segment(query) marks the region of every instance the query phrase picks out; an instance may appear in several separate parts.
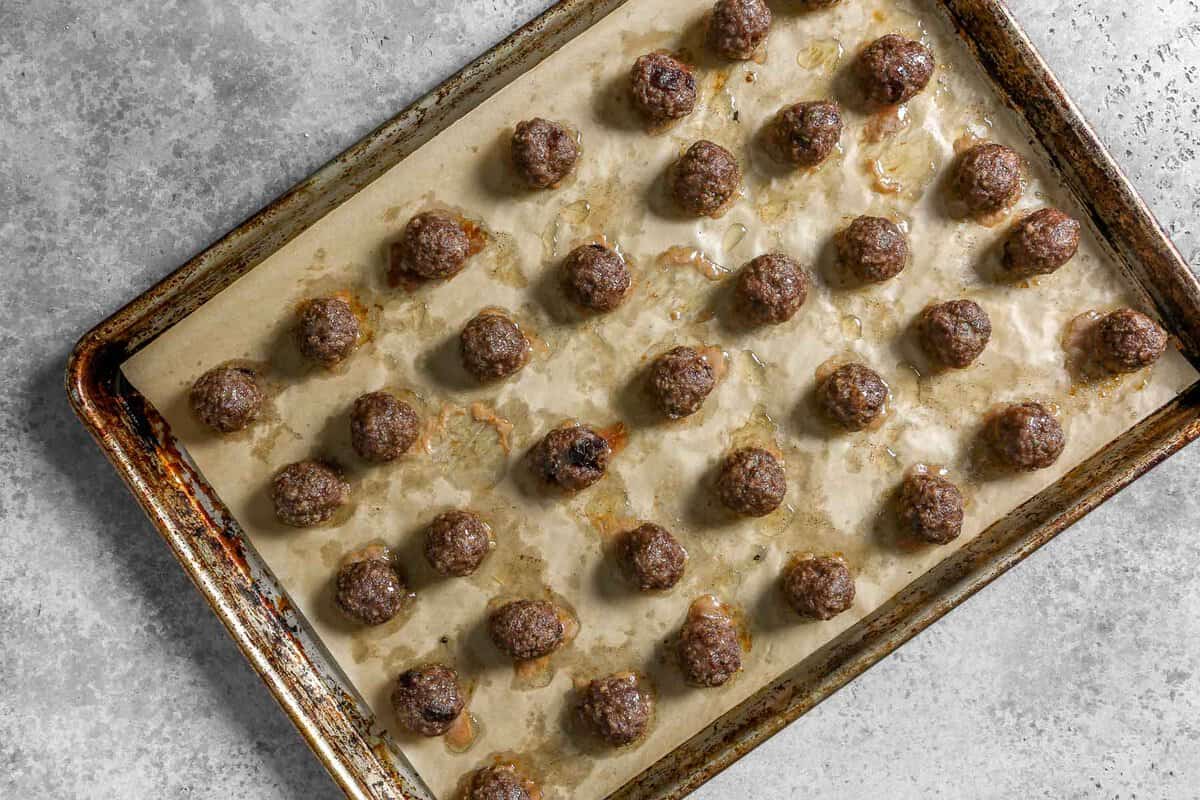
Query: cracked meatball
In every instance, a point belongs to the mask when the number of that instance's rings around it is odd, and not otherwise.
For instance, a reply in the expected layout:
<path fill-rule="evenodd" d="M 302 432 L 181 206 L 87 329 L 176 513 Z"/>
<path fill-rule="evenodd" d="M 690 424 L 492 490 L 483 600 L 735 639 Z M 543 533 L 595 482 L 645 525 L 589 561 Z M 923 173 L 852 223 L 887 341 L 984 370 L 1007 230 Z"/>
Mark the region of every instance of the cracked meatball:
<path fill-rule="evenodd" d="M 742 652 L 736 627 L 730 619 L 711 615 L 690 615 L 680 632 L 677 648 L 677 657 L 686 681 L 695 686 L 712 688 L 726 684 L 742 667 Z"/>
<path fill-rule="evenodd" d="M 307 358 L 328 367 L 334 366 L 350 355 L 357 345 L 360 334 L 359 322 L 349 303 L 339 298 L 321 298 L 307 301 L 301 309 L 296 330 L 297 341 L 301 353 Z"/>
<path fill-rule="evenodd" d="M 933 544 L 946 544 L 958 537 L 961 531 L 964 516 L 963 497 L 955 484 L 943 477 L 929 472 L 918 472 L 907 475 L 902 485 L 898 502 L 898 514 L 904 530 L 923 541 Z"/>
<path fill-rule="evenodd" d="M 407 587 L 387 557 L 375 557 L 353 561 L 342 566 L 336 575 L 335 602 L 340 611 L 350 619 L 371 626 L 385 623 L 397 615 L 407 599 Z"/>
<path fill-rule="evenodd" d="M 407 275 L 426 280 L 451 278 L 462 270 L 471 254 L 471 243 L 467 232 L 460 221 L 444 213 L 433 211 L 415 215 L 407 225 L 402 239 L 391 246 L 390 257 L 390 276 L 394 284 Z"/>
<path fill-rule="evenodd" d="M 665 53 L 651 53 L 638 58 L 633 66 L 631 74 L 631 87 L 634 104 L 646 120 L 652 124 L 660 124 L 686 116 L 694 110 L 697 95 L 696 81 L 690 66 Z"/>
<path fill-rule="evenodd" d="M 719 212 L 738 190 L 741 179 L 741 170 L 734 156 L 726 149 L 710 141 L 700 140 L 693 144 L 675 164 L 670 175 L 671 194 L 679 208 L 694 216 L 708 216 Z"/>
<path fill-rule="evenodd" d="M 392 461 L 407 452 L 418 439 L 420 423 L 418 416 L 411 406 L 385 391 L 378 391 L 362 395 L 355 401 L 351 415 L 351 442 L 356 453 L 365 460 L 377 463 Z"/>
<path fill-rule="evenodd" d="M 787 488 L 786 477 L 783 466 L 778 457 L 763 448 L 749 447 L 731 452 L 724 460 L 717 479 L 717 489 L 719 498 L 726 507 L 739 515 L 758 517 L 764 516 L 774 511 L 782 504 Z"/>
<path fill-rule="evenodd" d="M 527 783 L 510 765 L 488 767 L 478 770 L 470 781 L 465 800 L 533 800 Z"/>
<path fill-rule="evenodd" d="M 244 429 L 259 416 L 265 399 L 256 370 L 246 367 L 216 367 L 208 371 L 195 381 L 189 392 L 189 405 L 195 417 L 206 426 L 221 433 L 228 433 Z"/>
<path fill-rule="evenodd" d="M 554 187 L 570 173 L 578 157 L 578 148 L 574 135 L 560 124 L 539 118 L 517 123 L 511 142 L 511 152 L 514 165 L 519 175 L 530 188 L 541 189 Z"/>
<path fill-rule="evenodd" d="M 572 250 L 563 262 L 563 282 L 565 293 L 572 302 L 585 309 L 597 312 L 608 312 L 616 309 L 623 301 L 631 286 L 631 275 L 624 259 L 616 251 L 601 244 L 585 244 Z"/>
<path fill-rule="evenodd" d="M 984 436 L 994 455 L 1006 466 L 1020 471 L 1032 471 L 1048 467 L 1054 464 L 1065 447 L 1065 435 L 1058 421 L 1045 406 L 1035 402 L 1024 402 L 1011 404 L 990 415 L 985 423 Z"/>
<path fill-rule="evenodd" d="M 683 575 L 687 561 L 687 552 L 670 532 L 658 525 L 651 523 L 644 523 L 624 534 L 620 543 L 620 560 L 625 573 L 641 591 L 667 590 L 673 587 Z"/>
<path fill-rule="evenodd" d="M 590 427 L 583 425 L 576 425 L 552 430 L 529 452 L 531 471 L 545 483 L 555 485 L 569 492 L 579 491 L 592 485 L 604 476 L 612 455 L 612 448 L 608 441 Z"/>
<path fill-rule="evenodd" d="M 975 146 L 963 153 L 956 165 L 953 177 L 953 186 L 957 197 L 970 215 L 977 216 L 997 212 L 1009 207 L 1019 199 L 1023 190 L 1023 162 L 1019 154 L 1007 146 L 993 143 L 983 143 Z"/>
<path fill-rule="evenodd" d="M 837 368 L 822 380 L 817 386 L 817 400 L 820 407 L 829 419 L 847 430 L 854 431 L 863 430 L 883 414 L 888 400 L 889 388 L 878 374 L 866 366 L 854 362 Z"/>
<path fill-rule="evenodd" d="M 861 87 L 869 100 L 877 105 L 893 105 L 906 102 L 924 89 L 932 77 L 936 64 L 932 52 L 921 43 L 896 34 L 889 34 L 873 42 L 862 51 L 856 63 L 856 70 Z"/>
<path fill-rule="evenodd" d="M 440 664 L 428 664 L 404 672 L 398 677 L 391 696 L 391 701 L 398 723 L 408 732 L 427 737 L 439 736 L 447 732 L 464 709 L 465 703 L 456 669 Z"/>
<path fill-rule="evenodd" d="M 535 659 L 550 654 L 563 643 L 565 628 L 556 608 L 552 603 L 546 601 L 518 600 L 506 604 L 495 610 L 489 618 L 489 634 L 497 648 L 514 659 L 521 660 Z"/>
<path fill-rule="evenodd" d="M 649 373 L 649 388 L 659 410 L 670 419 L 679 419 L 696 413 L 716 385 L 715 372 L 705 357 L 691 347 L 679 346 L 661 355 L 651 365 Z"/>
<path fill-rule="evenodd" d="M 788 604 L 800 615 L 820 620 L 829 620 L 850 608 L 855 596 L 855 587 L 853 579 L 844 561 L 840 557 L 824 556 L 811 556 L 797 561 L 786 571 L 783 581 L 783 591 Z"/>
<path fill-rule="evenodd" d="M 1151 365 L 1160 358 L 1165 351 L 1168 339 L 1166 331 L 1146 315 L 1127 308 L 1114 311 L 1101 318 L 1094 328 L 1095 353 L 1104 367 L 1114 373 L 1128 373 L 1137 371 Z"/>
<path fill-rule="evenodd" d="M 623 746 L 640 739 L 648 727 L 652 711 L 651 698 L 639 687 L 637 676 L 627 673 L 592 680 L 583 691 L 578 707 L 578 715 L 591 732 L 608 744 L 614 746 Z"/>
<path fill-rule="evenodd" d="M 425 532 L 424 551 L 427 560 L 434 570 L 444 576 L 465 577 L 475 572 L 492 548 L 493 542 L 491 529 L 479 516 L 471 512 L 459 510 L 450 510 L 439 515 L 431 523 Z"/>
<path fill-rule="evenodd" d="M 989 317 L 977 303 L 969 300 L 953 300 L 930 306 L 923 311 L 918 323 L 919 336 L 922 347 L 929 357 L 942 366 L 959 369 L 967 367 L 982 353 L 989 341 L 992 330 Z"/>
<path fill-rule="evenodd" d="M 747 60 L 753 57 L 756 51 L 767 37 L 772 21 L 771 11 L 763 0 L 717 0 L 708 23 L 707 39 L 710 48 L 723 58 L 731 60 Z"/>
<path fill-rule="evenodd" d="M 460 336 L 462 362 L 465 370 L 481 382 L 493 381 L 511 376 L 521 370 L 529 361 L 531 354 L 531 344 L 516 323 L 499 312 L 485 311 L 471 319 L 464 328 Z"/>
<path fill-rule="evenodd" d="M 810 282 L 808 275 L 794 259 L 782 253 L 771 253 L 756 257 L 744 266 L 738 276 L 735 294 L 737 308 L 743 319 L 754 325 L 777 324 L 790 320 L 804 303 L 807 298 Z"/>
<path fill-rule="evenodd" d="M 1079 245 L 1081 229 L 1079 222 L 1054 208 L 1044 208 L 1030 214 L 1014 225 L 1005 241 L 1002 262 L 1006 271 L 1011 275 L 1020 277 L 1052 273 L 1067 263 L 1075 254 Z"/>
<path fill-rule="evenodd" d="M 293 527 L 309 527 L 328 521 L 347 500 L 349 488 L 337 470 L 328 465 L 317 461 L 302 461 L 287 465 L 276 474 L 271 484 L 271 494 L 276 516 L 280 522 Z"/>
<path fill-rule="evenodd" d="M 866 283 L 880 283 L 895 277 L 906 267 L 909 251 L 905 234 L 897 224 L 888 219 L 861 215 L 836 236 L 836 248 L 839 262 L 856 280 Z"/>
<path fill-rule="evenodd" d="M 835 102 L 821 101 L 796 103 L 782 108 L 772 120 L 766 131 L 767 150 L 774 159 L 783 163 L 805 167 L 813 167 L 822 163 L 832 154 L 840 139 L 843 128 L 843 122 L 839 106 Z"/>

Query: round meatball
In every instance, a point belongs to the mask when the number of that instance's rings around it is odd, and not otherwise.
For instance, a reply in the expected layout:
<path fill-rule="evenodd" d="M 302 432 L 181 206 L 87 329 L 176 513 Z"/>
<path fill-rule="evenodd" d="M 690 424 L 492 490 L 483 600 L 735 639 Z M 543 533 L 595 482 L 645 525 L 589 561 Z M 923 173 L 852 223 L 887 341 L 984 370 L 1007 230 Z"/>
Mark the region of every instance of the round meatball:
<path fill-rule="evenodd" d="M 348 618 L 367 625 L 379 625 L 393 618 L 401 609 L 407 597 L 407 587 L 386 556 L 353 561 L 342 566 L 336 575 L 335 604 Z"/>
<path fill-rule="evenodd" d="M 442 575 L 456 577 L 469 576 L 476 570 L 491 550 L 493 541 L 490 527 L 478 516 L 470 511 L 452 510 L 441 514 L 432 521 L 425 533 L 424 552 L 427 560 L 434 570 Z"/>
<path fill-rule="evenodd" d="M 847 430 L 856 431 L 866 428 L 882 414 L 886 407 L 889 391 L 888 386 L 876 372 L 861 364 L 851 363 L 837 368 L 822 380 L 817 387 L 817 402 L 828 418 Z"/>
<path fill-rule="evenodd" d="M 695 216 L 712 215 L 721 209 L 737 192 L 741 179 L 741 170 L 734 156 L 728 150 L 710 141 L 702 140 L 693 144 L 675 164 L 671 176 L 671 193 L 677 205 L 686 212 Z"/>
<path fill-rule="evenodd" d="M 1137 371 L 1154 363 L 1165 351 L 1168 339 L 1166 331 L 1144 314 L 1127 308 L 1110 312 L 1098 322 L 1094 330 L 1095 352 L 1105 368 L 1114 373 L 1127 373 Z"/>
<path fill-rule="evenodd" d="M 662 413 L 671 419 L 678 419 L 696 413 L 716 385 L 715 373 L 708 361 L 698 352 L 690 347 L 680 345 L 656 358 L 649 371 L 649 385 L 651 394 Z"/>
<path fill-rule="evenodd" d="M 899 497 L 899 518 L 905 530 L 920 539 L 932 544 L 945 544 L 957 538 L 961 531 L 964 515 L 962 495 L 954 483 L 938 475 L 926 472 L 909 474 L 903 482 Z"/>
<path fill-rule="evenodd" d="M 931 51 L 921 43 L 896 34 L 889 34 L 873 42 L 862 51 L 856 63 L 856 70 L 861 87 L 869 100 L 877 105 L 893 105 L 905 102 L 923 90 L 929 82 L 935 69 L 935 60 Z"/>
<path fill-rule="evenodd" d="M 620 543 L 620 559 L 625 572 L 641 591 L 666 590 L 672 588 L 683 575 L 688 558 L 686 550 L 670 532 L 658 525 L 651 523 L 644 523 L 624 534 Z"/>
<path fill-rule="evenodd" d="M 740 515 L 758 517 L 764 516 L 774 511 L 782 504 L 787 489 L 786 476 L 781 461 L 766 449 L 747 447 L 733 452 L 726 456 L 717 479 L 717 488 L 719 499 L 729 509 Z"/>
<path fill-rule="evenodd" d="M 517 123 L 512 139 L 511 148 L 513 163 L 519 175 L 531 188 L 542 189 L 555 186 L 570 173 L 578 157 L 578 147 L 574 136 L 563 125 L 540 118 Z"/>
<path fill-rule="evenodd" d="M 838 145 L 843 129 L 843 122 L 839 106 L 835 102 L 813 101 L 786 106 L 778 112 L 767 128 L 766 133 L 767 148 L 772 157 L 781 162 L 798 166 L 813 167 L 825 161 Z"/>
<path fill-rule="evenodd" d="M 632 68 L 631 78 L 632 98 L 642 115 L 652 124 L 659 124 L 684 117 L 694 110 L 697 94 L 696 81 L 690 66 L 665 53 L 652 53 L 639 57 Z"/>
<path fill-rule="evenodd" d="M 769 33 L 772 17 L 771 11 L 763 0 L 718 0 L 713 9 L 707 30 L 708 45 L 721 57 L 731 60 L 746 60 L 752 58 Z"/>
<path fill-rule="evenodd" d="M 286 466 L 275 475 L 271 487 L 271 494 L 276 516 L 281 523 L 296 527 L 310 527 L 329 520 L 347 499 L 349 488 L 335 469 L 328 465 L 317 461 L 300 461 Z"/>
<path fill-rule="evenodd" d="M 1052 466 L 1065 448 L 1065 436 L 1059 423 L 1046 407 L 1036 402 L 1013 403 L 990 415 L 985 425 L 985 438 L 996 457 L 1006 466 L 1023 471 L 1032 471 Z"/>
<path fill-rule="evenodd" d="M 527 787 L 525 782 L 512 767 L 506 765 L 486 767 L 477 771 L 470 782 L 465 800 L 533 800 Z"/>
<path fill-rule="evenodd" d="M 740 314 L 746 321 L 756 325 L 782 323 L 791 319 L 804 303 L 807 297 L 810 283 L 808 275 L 794 259 L 781 253 L 771 253 L 756 257 L 743 267 L 739 274 L 736 287 L 736 304 Z"/>
<path fill-rule="evenodd" d="M 511 376 L 520 370 L 528 363 L 531 353 L 531 346 L 527 338 L 514 321 L 500 313 L 486 311 L 479 314 L 467 323 L 461 334 L 461 355 L 464 368 L 480 382 L 497 380 Z"/>
<path fill-rule="evenodd" d="M 391 696 L 391 701 L 399 725 L 408 732 L 427 737 L 439 736 L 446 733 L 464 709 L 465 703 L 457 672 L 453 668 L 440 664 L 429 664 L 405 671 L 398 677 Z"/>
<path fill-rule="evenodd" d="M 254 369 L 238 367 L 216 367 L 206 372 L 194 382 L 189 393 L 189 402 L 192 412 L 200 422 L 218 432 L 227 433 L 244 429 L 259 416 L 264 402 L 264 393 L 259 383 L 258 376 Z"/>
<path fill-rule="evenodd" d="M 564 625 L 554 605 L 546 601 L 519 600 L 505 604 L 492 613 L 489 620 L 489 631 L 491 639 L 498 649 L 516 660 L 528 660 L 548 655 L 562 644 L 565 633 Z"/>
<path fill-rule="evenodd" d="M 471 243 L 467 232 L 460 221 L 444 213 L 433 211 L 415 215 L 407 225 L 402 239 L 391 247 L 391 276 L 394 281 L 406 275 L 428 280 L 450 278 L 462 270 L 471 254 Z"/>
<path fill-rule="evenodd" d="M 335 365 L 350 355 L 357 345 L 360 332 L 359 322 L 349 303 L 339 298 L 319 298 L 305 303 L 300 313 L 296 332 L 300 351 L 307 358 L 328 367 Z"/>
<path fill-rule="evenodd" d="M 814 556 L 799 560 L 786 571 L 783 581 L 784 595 L 790 606 L 800 615 L 820 620 L 829 620 L 850 608 L 855 596 L 855 584 L 843 559 L 827 556 Z"/>
<path fill-rule="evenodd" d="M 992 330 L 989 317 L 977 303 L 969 300 L 953 300 L 930 306 L 923 311 L 918 324 L 920 342 L 927 355 L 942 366 L 961 369 L 967 367 L 982 353 L 989 341 Z"/>
<path fill-rule="evenodd" d="M 1009 273 L 1018 276 L 1027 276 L 1052 273 L 1067 263 L 1075 254 L 1079 246 L 1081 228 L 1080 223 L 1057 209 L 1043 208 L 1025 217 L 1012 228 L 1004 245 L 1002 265 Z"/>
<path fill-rule="evenodd" d="M 567 491 L 575 492 L 592 485 L 604 476 L 612 455 L 612 448 L 607 440 L 589 427 L 581 424 L 549 431 L 530 452 L 530 463 L 533 473 L 546 483 L 555 485 Z"/>
<path fill-rule="evenodd" d="M 418 438 L 420 422 L 416 413 L 409 404 L 399 400 L 384 390 L 361 395 L 355 402 L 351 414 L 351 442 L 356 453 L 365 460 L 378 463 L 394 460 L 409 450 Z"/>
<path fill-rule="evenodd" d="M 897 224 L 888 219 L 868 216 L 859 216 L 836 237 L 836 248 L 840 264 L 859 281 L 877 283 L 886 281 L 896 276 L 905 268 L 909 253 L 906 236 Z"/>
<path fill-rule="evenodd" d="M 715 687 L 723 685 L 742 668 L 742 652 L 736 628 L 731 620 L 714 616 L 696 615 L 688 618 L 681 631 L 677 647 L 677 654 L 681 669 L 688 684 L 704 687 Z"/>
<path fill-rule="evenodd" d="M 1023 190 L 1023 163 L 1020 155 L 1010 148 L 1003 145 L 992 143 L 984 143 L 975 146 L 965 152 L 958 161 L 953 177 L 954 191 L 968 213 L 976 216 L 1000 211 L 1010 206 L 1018 200 Z"/>
<path fill-rule="evenodd" d="M 639 686 L 636 676 L 629 674 L 616 674 L 591 681 L 583 692 L 578 708 L 579 717 L 595 735 L 610 745 L 621 746 L 629 744 L 642 737 L 648 726 L 652 711 L 650 698 Z"/>
<path fill-rule="evenodd" d="M 563 266 L 563 283 L 566 294 L 573 303 L 585 309 L 598 312 L 608 312 L 616 309 L 623 301 L 631 285 L 631 276 L 624 259 L 614 250 L 599 244 L 586 244 L 572 250 L 565 259 Z"/>

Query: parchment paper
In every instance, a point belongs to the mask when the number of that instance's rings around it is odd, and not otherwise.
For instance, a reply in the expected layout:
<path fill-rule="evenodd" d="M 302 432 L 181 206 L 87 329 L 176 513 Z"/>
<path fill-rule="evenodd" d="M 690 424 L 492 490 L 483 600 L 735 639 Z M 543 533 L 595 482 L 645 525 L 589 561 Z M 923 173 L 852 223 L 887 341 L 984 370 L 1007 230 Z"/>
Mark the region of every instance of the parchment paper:
<path fill-rule="evenodd" d="M 1014 215 L 1049 203 L 1080 214 L 931 4 L 859 0 L 810 14 L 777 13 L 764 63 L 722 64 L 708 57 L 700 39 L 707 2 L 631 1 L 407 159 L 131 359 L 125 374 L 159 409 L 385 728 L 394 729 L 387 698 L 395 674 L 426 659 L 450 662 L 469 680 L 481 736 L 466 753 L 452 753 L 443 741 L 398 737 L 399 746 L 438 797 L 450 796 L 460 776 L 501 752 L 521 754 L 552 797 L 602 797 L 893 595 L 909 582 L 1185 387 L 1196 375 L 1174 349 L 1148 372 L 1095 385 L 1075 385 L 1064 366 L 1063 327 L 1081 312 L 1138 303 L 1117 265 L 1087 229 L 1077 258 L 1058 273 L 1019 287 L 994 282 L 995 246 L 1014 216 L 993 227 L 948 218 L 940 186 L 958 140 L 969 134 L 1014 146 L 1032 163 L 1032 180 Z M 878 145 L 863 139 L 868 117 L 848 107 L 841 151 L 815 173 L 781 174 L 753 144 L 759 128 L 785 102 L 844 95 L 846 66 L 864 43 L 892 30 L 925 39 L 940 61 L 933 83 L 906 107 L 910 125 Z M 414 213 L 432 207 L 456 208 L 489 231 L 490 243 L 455 280 L 410 293 L 385 286 L 385 249 Z M 568 418 L 629 426 L 629 440 L 605 480 L 570 500 L 540 494 L 524 482 L 521 455 L 549 428 Z M 541 689 L 528 688 L 489 643 L 483 625 L 489 600 L 550 594 L 572 608 L 582 624 L 578 639 L 552 658 L 553 679 Z M 693 597 L 712 591 L 741 610 L 753 639 L 743 673 L 720 690 L 686 689 L 665 653 Z M 642 670 L 657 686 L 657 719 L 645 742 L 608 753 L 564 732 L 574 681 L 626 669 Z M 1058 407 L 1069 445 L 1053 469 L 988 479 L 975 467 L 975 437 L 982 414 L 995 403 L 1029 397 Z M 410 612 L 379 629 L 363 630 L 340 621 L 330 608 L 330 579 L 344 555 L 373 541 L 395 547 L 419 598 Z M 964 535 L 946 547 L 902 547 L 888 533 L 887 497 L 916 461 L 945 465 L 968 497 Z M 773 248 L 791 253 L 812 270 L 816 284 L 793 322 L 749 333 L 729 324 L 727 271 Z M 657 423 L 637 390 L 637 376 L 652 356 L 679 342 L 725 349 L 729 371 L 698 416 L 676 424 Z M 675 217 L 661 190 L 661 174 L 683 148 L 702 137 L 731 148 L 746 169 L 745 194 L 721 220 Z M 269 417 L 241 434 L 222 437 L 202 431 L 187 412 L 186 389 L 205 369 L 233 358 L 264 364 L 274 393 Z M 730 522 L 711 504 L 708 487 L 714 465 L 731 446 L 753 442 L 773 444 L 785 454 L 789 483 L 786 507 L 762 520 Z M 684 47 L 697 62 L 701 98 L 696 112 L 664 135 L 646 135 L 624 100 L 628 68 L 639 53 Z M 354 484 L 353 508 L 333 525 L 299 532 L 275 523 L 265 489 L 274 470 L 313 455 L 337 458 Z M 909 224 L 914 261 L 898 279 L 865 289 L 841 288 L 830 270 L 829 238 L 858 213 L 888 214 Z M 891 413 L 880 430 L 849 435 L 832 432 L 810 412 L 815 369 L 829 359 L 851 355 L 879 370 L 894 392 Z M 614 314 L 586 319 L 570 312 L 556 290 L 555 269 L 572 244 L 599 234 L 620 245 L 636 273 L 632 298 Z M 979 362 L 967 371 L 933 375 L 911 343 L 910 322 L 928 302 L 957 297 L 976 298 L 993 319 L 994 337 Z M 348 410 L 356 395 L 385 386 L 408 394 L 428 422 L 424 445 L 393 465 L 373 468 L 355 459 L 348 445 Z M 334 291 L 349 291 L 366 307 L 373 338 L 333 372 L 301 364 L 288 335 L 298 303 Z M 464 321 L 488 304 L 508 308 L 536 336 L 533 362 L 514 379 L 480 389 L 458 367 L 456 336 Z M 607 547 L 614 529 L 636 518 L 671 527 L 691 553 L 689 572 L 672 593 L 640 596 L 620 582 Z M 584 146 L 577 174 L 556 191 L 530 193 L 514 185 L 505 156 L 512 124 L 538 114 L 579 128 Z M 802 622 L 787 613 L 777 593 L 778 576 L 793 552 L 843 552 L 858 582 L 854 608 L 827 623 Z M 471 579 L 436 580 L 420 556 L 420 530 L 436 513 L 450 506 L 474 507 L 494 525 L 499 547 Z M 672 247 L 697 248 L 718 266 L 664 264 L 657 256 Z"/>

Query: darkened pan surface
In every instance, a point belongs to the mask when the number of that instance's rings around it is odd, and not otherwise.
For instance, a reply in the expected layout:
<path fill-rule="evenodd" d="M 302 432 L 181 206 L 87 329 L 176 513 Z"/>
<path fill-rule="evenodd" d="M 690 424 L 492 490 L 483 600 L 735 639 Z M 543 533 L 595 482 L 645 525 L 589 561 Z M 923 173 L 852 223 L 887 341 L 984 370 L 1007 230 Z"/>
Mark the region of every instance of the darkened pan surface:
<path fill-rule="evenodd" d="M 314 639 L 266 567 L 246 545 L 237 524 L 174 440 L 162 417 L 119 374 L 123 361 L 460 117 L 615 8 L 625 0 L 564 0 L 379 128 L 85 335 L 71 354 L 66 385 L 72 405 L 242 651 L 347 797 L 376 799 L 426 796 L 413 776 L 372 732 L 367 709 Z M 623 800 L 683 797 L 936 620 L 1162 460 L 1200 435 L 1200 382 L 990 528 L 872 614 L 691 739 L 612 795 Z M 1200 284 L 1009 14 L 997 0 L 940 0 L 943 10 L 1089 214 L 1094 225 L 1195 366 L 1200 364 Z"/>

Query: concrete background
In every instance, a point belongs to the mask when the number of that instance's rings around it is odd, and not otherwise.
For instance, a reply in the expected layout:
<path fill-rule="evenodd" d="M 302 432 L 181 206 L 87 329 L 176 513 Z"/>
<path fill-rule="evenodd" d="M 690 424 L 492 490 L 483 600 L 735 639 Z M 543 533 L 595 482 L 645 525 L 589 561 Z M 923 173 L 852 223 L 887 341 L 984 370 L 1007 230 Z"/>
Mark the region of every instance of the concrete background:
<path fill-rule="evenodd" d="M 70 346 L 87 328 L 545 7 L 548 0 L 4 0 L 0 5 L 0 361 L 0 737 L 0 797 L 338 797 L 337 791 L 255 677 L 68 409 L 62 390 L 62 369 Z M 1178 455 L 698 793 L 699 798 L 1196 797 L 1200 786 L 1200 538 L 1200 499 L 1195 491 L 1200 448 Z M 1150 0 L 1140 3 L 1011 0 L 1010 5 L 1193 265 L 1200 266 L 1200 4 L 1194 0 Z"/>

